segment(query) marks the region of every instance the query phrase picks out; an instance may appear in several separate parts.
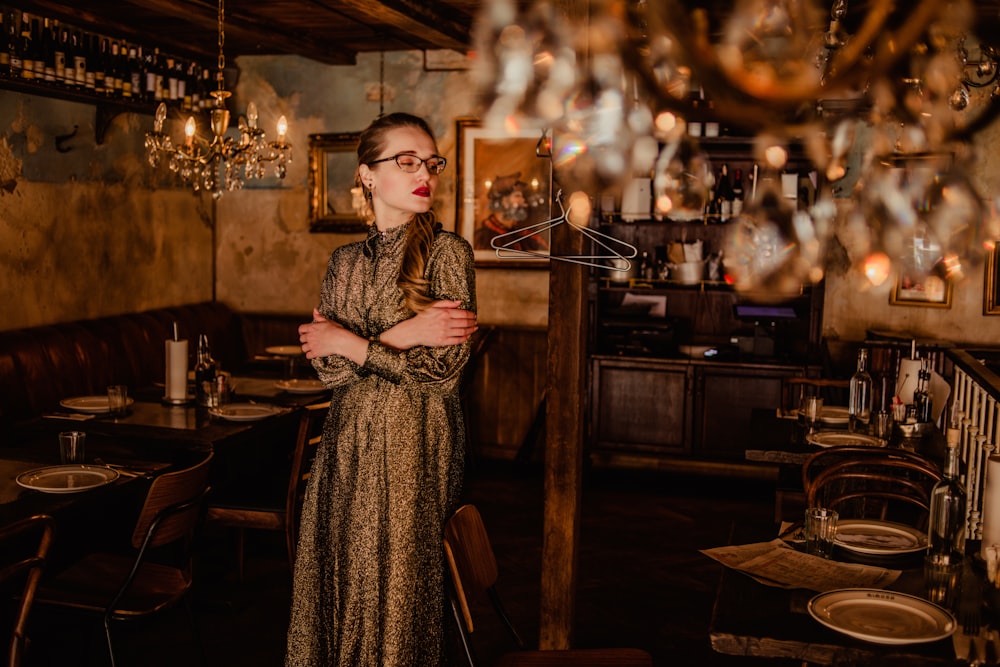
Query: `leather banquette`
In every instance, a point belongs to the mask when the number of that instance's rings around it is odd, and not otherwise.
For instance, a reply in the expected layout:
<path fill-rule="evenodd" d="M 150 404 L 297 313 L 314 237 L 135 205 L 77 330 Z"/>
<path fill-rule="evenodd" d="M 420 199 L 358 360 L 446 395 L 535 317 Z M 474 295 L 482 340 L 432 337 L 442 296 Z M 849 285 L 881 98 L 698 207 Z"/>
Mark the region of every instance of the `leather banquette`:
<path fill-rule="evenodd" d="M 165 340 L 172 338 L 175 322 L 181 338 L 188 339 L 191 368 L 199 333 L 208 334 L 214 356 L 224 369 L 237 369 L 246 363 L 250 355 L 262 352 L 264 344 L 284 344 L 297 342 L 296 322 L 309 317 L 240 315 L 221 302 L 204 302 L 85 320 L 0 332 L 0 425 L 8 425 L 36 417 L 58 407 L 59 401 L 68 396 L 103 394 L 108 384 L 126 384 L 132 391 L 164 381 Z"/>

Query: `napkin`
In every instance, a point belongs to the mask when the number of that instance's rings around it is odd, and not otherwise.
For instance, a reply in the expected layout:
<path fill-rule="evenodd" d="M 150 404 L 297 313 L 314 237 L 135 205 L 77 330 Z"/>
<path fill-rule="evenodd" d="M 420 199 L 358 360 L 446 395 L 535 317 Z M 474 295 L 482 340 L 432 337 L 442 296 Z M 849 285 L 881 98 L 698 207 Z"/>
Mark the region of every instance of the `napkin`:
<path fill-rule="evenodd" d="M 183 401 L 187 399 L 187 379 L 188 343 L 187 339 L 175 340 L 168 339 L 165 344 L 166 360 L 166 387 L 165 396 L 168 400 Z"/>

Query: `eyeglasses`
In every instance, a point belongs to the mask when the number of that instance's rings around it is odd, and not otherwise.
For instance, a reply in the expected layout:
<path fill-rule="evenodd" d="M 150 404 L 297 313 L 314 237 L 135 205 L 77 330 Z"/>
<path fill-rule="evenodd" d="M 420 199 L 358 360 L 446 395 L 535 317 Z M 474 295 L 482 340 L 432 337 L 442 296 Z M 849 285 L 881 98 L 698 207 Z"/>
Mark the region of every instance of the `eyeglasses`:
<path fill-rule="evenodd" d="M 429 173 L 436 175 L 443 172 L 447 164 L 446 158 L 434 155 L 426 159 L 422 159 L 412 154 L 397 154 L 397 155 L 373 161 L 367 164 L 371 166 L 382 162 L 395 161 L 398 167 L 403 171 L 407 173 L 416 173 L 422 164 L 426 166 Z"/>

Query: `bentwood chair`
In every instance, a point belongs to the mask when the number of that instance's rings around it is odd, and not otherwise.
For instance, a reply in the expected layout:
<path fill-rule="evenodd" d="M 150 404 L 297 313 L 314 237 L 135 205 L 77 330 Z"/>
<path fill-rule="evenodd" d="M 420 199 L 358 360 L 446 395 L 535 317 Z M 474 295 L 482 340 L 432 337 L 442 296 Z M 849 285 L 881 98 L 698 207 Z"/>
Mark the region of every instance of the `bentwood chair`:
<path fill-rule="evenodd" d="M 941 478 L 940 471 L 921 463 L 894 456 L 870 456 L 858 459 L 842 461 L 826 468 L 812 479 L 806 491 L 808 507 L 819 506 L 837 510 L 842 518 L 887 520 L 925 529 L 929 512 L 931 490 Z"/>
<path fill-rule="evenodd" d="M 41 575 L 53 540 L 54 520 L 49 515 L 35 515 L 10 524 L 0 530 L 0 594 L 15 603 L 11 611 L 13 618 L 13 627 L 8 653 L 7 667 L 20 667 L 28 644 L 27 623 Z M 8 610 L 4 609 L 3 615 L 6 619 Z"/>
<path fill-rule="evenodd" d="M 132 533 L 129 552 L 101 552 L 89 554 L 51 578 L 43 580 L 37 591 L 36 604 L 101 616 L 111 665 L 116 665 L 111 629 L 112 621 L 135 620 L 153 615 L 182 603 L 186 608 L 194 637 L 200 645 L 200 639 L 188 596 L 193 584 L 192 557 L 193 545 L 203 514 L 203 500 L 208 492 L 209 468 L 212 457 L 211 452 L 202 461 L 187 469 L 161 474 L 153 480 Z"/>
<path fill-rule="evenodd" d="M 494 553 L 480 514 L 474 505 L 464 505 L 456 511 L 446 524 L 444 535 L 444 549 L 451 580 L 451 605 L 466 659 L 470 667 L 477 667 L 471 641 L 474 625 L 470 600 L 488 596 L 493 607 L 512 637 L 519 650 L 503 655 L 496 667 L 653 667 L 652 657 L 645 651 L 633 648 L 546 650 L 524 650 L 524 644 L 503 606 L 497 589 L 498 569 Z"/>
<path fill-rule="evenodd" d="M 227 493 L 217 495 L 209 500 L 206 521 L 219 526 L 236 528 L 238 532 L 238 576 L 242 583 L 244 576 L 245 531 L 249 529 L 260 530 L 284 531 L 289 567 L 293 567 L 297 542 L 300 513 L 305 491 L 316 450 L 321 440 L 321 428 L 330 405 L 329 401 L 306 406 L 302 414 L 294 445 L 289 453 L 288 468 L 283 474 L 270 475 L 272 479 L 279 483 L 251 488 L 239 488 Z"/>

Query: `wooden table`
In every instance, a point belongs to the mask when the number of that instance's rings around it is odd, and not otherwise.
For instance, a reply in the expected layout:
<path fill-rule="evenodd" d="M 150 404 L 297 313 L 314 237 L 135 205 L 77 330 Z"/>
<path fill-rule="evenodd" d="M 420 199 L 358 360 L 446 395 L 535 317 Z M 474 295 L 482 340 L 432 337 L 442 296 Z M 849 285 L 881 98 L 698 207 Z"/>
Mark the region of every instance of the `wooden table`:
<path fill-rule="evenodd" d="M 789 590 L 763 585 L 743 573 L 720 565 L 721 573 L 710 628 L 710 640 L 714 650 L 724 654 L 770 658 L 792 659 L 818 665 L 884 665 L 889 663 L 916 667 L 956 664 L 951 639 L 945 639 L 927 643 L 898 646 L 875 644 L 855 639 L 826 627 L 811 617 L 807 610 L 807 603 L 817 593 L 803 589 Z M 919 559 L 911 556 L 894 565 L 884 562 L 884 566 L 903 570 L 902 576 L 887 589 L 924 597 L 923 574 Z M 749 530 L 743 526 L 735 532 L 741 537 L 754 532 L 759 538 L 766 530 L 768 539 L 776 534 L 771 526 Z M 758 540 L 748 539 L 733 543 L 746 543 Z"/>

